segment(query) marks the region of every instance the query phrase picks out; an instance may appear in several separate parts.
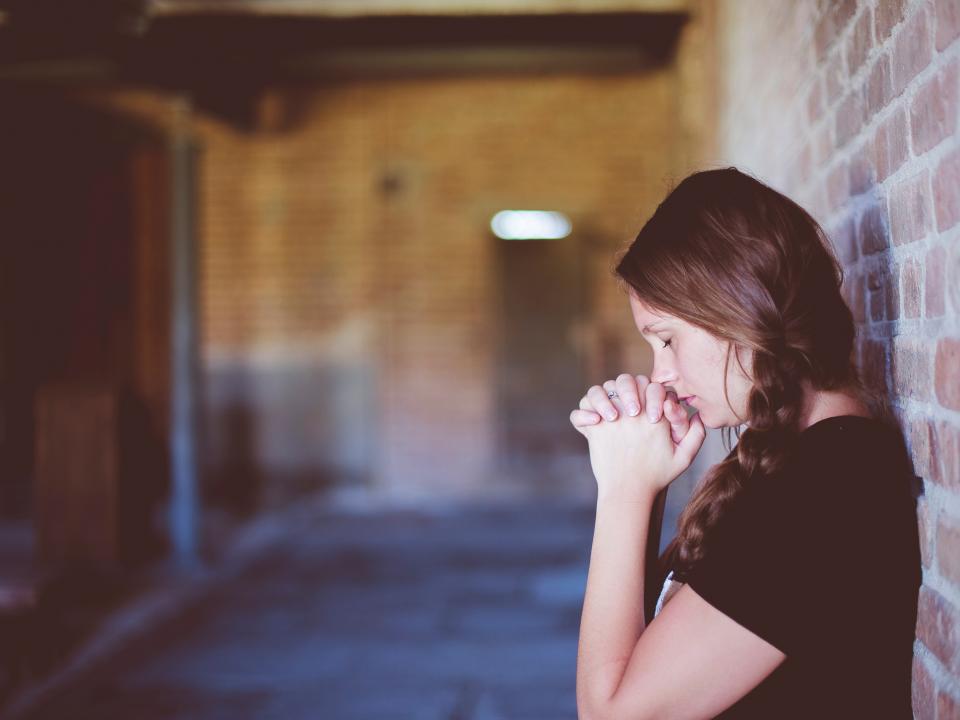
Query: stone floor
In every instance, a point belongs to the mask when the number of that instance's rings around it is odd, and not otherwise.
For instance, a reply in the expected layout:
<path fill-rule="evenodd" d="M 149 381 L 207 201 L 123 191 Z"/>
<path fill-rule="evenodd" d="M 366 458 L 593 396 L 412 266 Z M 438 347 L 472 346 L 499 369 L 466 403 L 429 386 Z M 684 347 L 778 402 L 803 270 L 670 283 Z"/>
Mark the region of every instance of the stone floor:
<path fill-rule="evenodd" d="M 281 718 L 472 720 L 558 720 L 575 717 L 575 669 L 578 627 L 592 533 L 593 507 L 560 503 L 423 510 L 335 511 L 322 504 L 308 505 L 286 519 L 282 537 L 239 575 L 220 585 L 174 621 L 158 627 L 37 707 L 27 716 L 33 720 L 60 718 L 129 719 L 191 718 L 231 720 Z"/>

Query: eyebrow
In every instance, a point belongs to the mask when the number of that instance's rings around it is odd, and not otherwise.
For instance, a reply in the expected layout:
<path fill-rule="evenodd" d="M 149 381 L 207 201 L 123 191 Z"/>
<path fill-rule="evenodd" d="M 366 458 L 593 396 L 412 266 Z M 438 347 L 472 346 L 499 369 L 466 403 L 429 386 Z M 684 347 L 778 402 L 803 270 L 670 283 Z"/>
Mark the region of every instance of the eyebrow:
<path fill-rule="evenodd" d="M 664 320 L 660 320 L 649 325 L 645 325 L 641 330 L 641 334 L 646 334 L 650 332 L 654 327 L 663 324 L 669 321 Z"/>

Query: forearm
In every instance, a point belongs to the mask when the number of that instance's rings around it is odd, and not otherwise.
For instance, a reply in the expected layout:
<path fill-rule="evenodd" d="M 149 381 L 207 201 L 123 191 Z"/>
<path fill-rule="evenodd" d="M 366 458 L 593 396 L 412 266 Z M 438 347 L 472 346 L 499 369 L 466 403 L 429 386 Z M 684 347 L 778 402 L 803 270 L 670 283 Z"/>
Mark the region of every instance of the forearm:
<path fill-rule="evenodd" d="M 590 717 L 607 704 L 616 692 L 634 648 L 644 629 L 644 579 L 646 546 L 651 513 L 656 497 L 652 493 L 648 499 L 628 502 L 602 499 L 598 501 L 591 557 L 581 620 L 577 667 L 577 699 L 581 717 Z"/>

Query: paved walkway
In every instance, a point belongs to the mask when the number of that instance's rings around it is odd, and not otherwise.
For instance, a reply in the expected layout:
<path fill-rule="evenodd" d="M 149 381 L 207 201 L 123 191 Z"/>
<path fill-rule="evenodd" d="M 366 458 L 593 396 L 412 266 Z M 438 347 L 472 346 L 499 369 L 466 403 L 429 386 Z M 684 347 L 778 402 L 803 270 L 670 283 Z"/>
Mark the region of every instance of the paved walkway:
<path fill-rule="evenodd" d="M 316 505 L 288 519 L 281 540 L 236 578 L 222 585 L 173 622 L 157 629 L 27 716 L 33 720 L 69 718 L 154 720 L 159 718 L 296 719 L 557 720 L 576 717 L 574 683 L 578 625 L 592 533 L 593 507 L 556 505 L 434 511 L 335 512 Z"/>

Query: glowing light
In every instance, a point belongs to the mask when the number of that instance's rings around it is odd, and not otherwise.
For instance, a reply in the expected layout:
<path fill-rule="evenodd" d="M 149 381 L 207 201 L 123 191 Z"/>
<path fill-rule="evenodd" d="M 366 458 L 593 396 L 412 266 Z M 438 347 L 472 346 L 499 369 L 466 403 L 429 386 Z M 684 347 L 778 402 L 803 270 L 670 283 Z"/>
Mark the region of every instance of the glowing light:
<path fill-rule="evenodd" d="M 507 240 L 561 239 L 569 235 L 572 227 L 568 218 L 561 213 L 552 211 L 513 210 L 504 210 L 497 213 L 491 220 L 491 229 L 497 237 Z"/>

